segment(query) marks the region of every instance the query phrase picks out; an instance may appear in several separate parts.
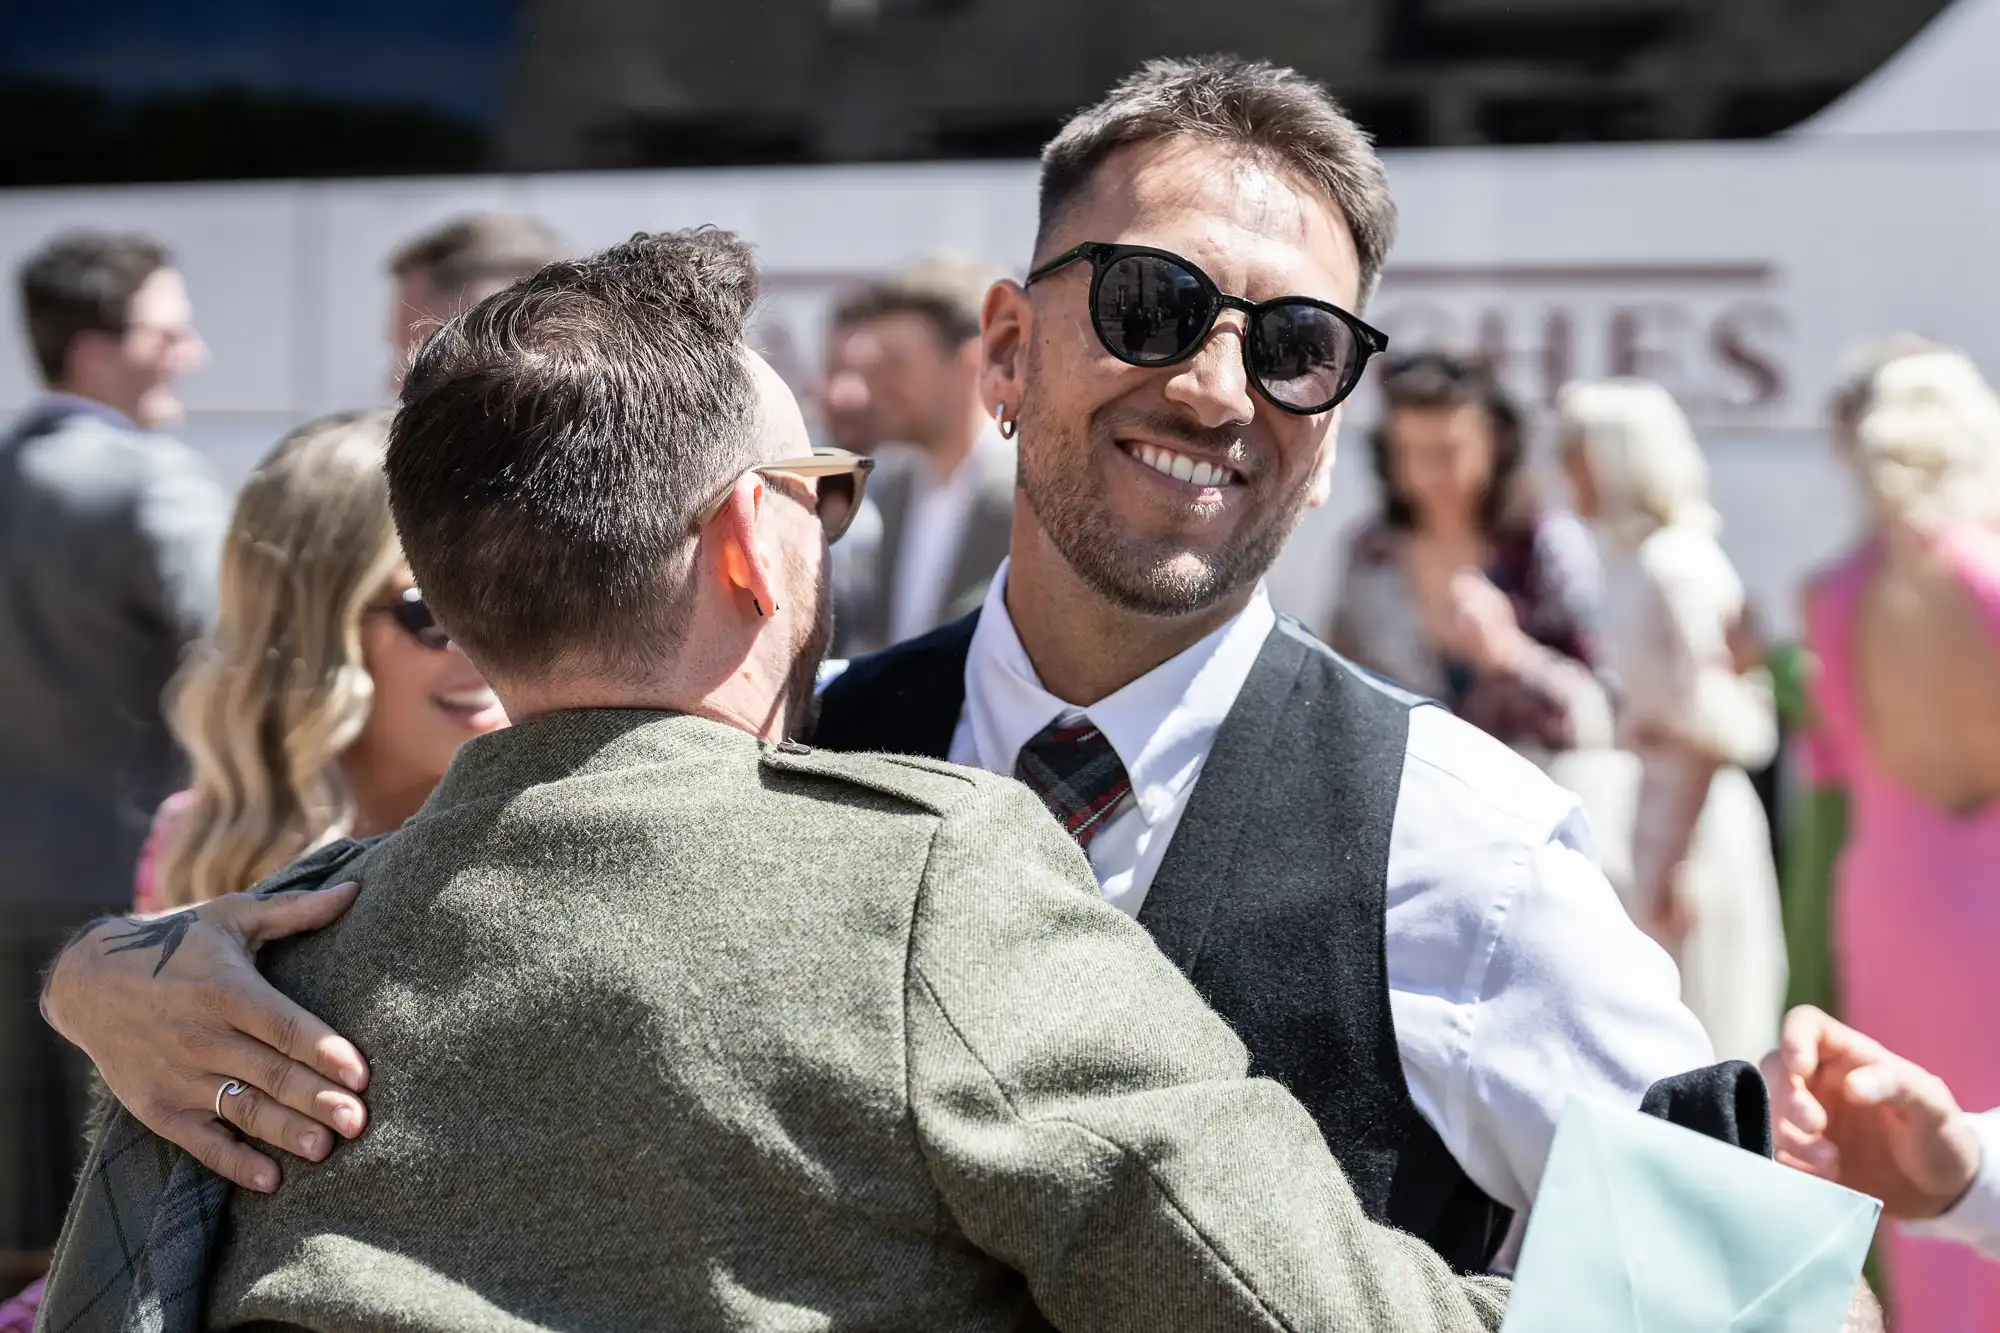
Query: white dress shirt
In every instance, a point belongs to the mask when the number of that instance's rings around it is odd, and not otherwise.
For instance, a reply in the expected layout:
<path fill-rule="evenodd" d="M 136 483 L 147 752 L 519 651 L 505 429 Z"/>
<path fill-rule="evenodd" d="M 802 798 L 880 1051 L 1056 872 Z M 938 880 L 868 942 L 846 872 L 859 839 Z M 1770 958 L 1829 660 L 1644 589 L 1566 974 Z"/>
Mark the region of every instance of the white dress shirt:
<path fill-rule="evenodd" d="M 1563 1107 L 1575 1095 L 1635 1109 L 1653 1082 L 1715 1061 L 1709 1039 L 1679 997 L 1679 977 L 1669 956 L 1633 925 L 1595 861 L 1588 828 L 1577 799 L 1511 750 L 1440 707 L 1413 709 L 1386 871 L 1385 946 L 1391 1017 L 1412 1102 L 1473 1182 L 1516 1215 L 1495 1265 L 1505 1271 L 1515 1259 Z M 1135 799 L 1094 837 L 1088 855 L 1107 901 L 1136 917 L 1218 732 L 1277 618 L 1262 588 L 1242 613 L 1189 649 L 1087 709 L 1076 708 L 1044 690 L 1006 611 L 1004 562 L 988 592 L 968 653 L 963 704 L 948 754 L 951 761 L 1011 775 L 1019 748 L 1052 721 L 1087 716 L 1107 737 L 1131 776 Z M 846 666 L 830 662 L 820 673 L 822 687 Z"/>
<path fill-rule="evenodd" d="M 900 642 L 927 632 L 941 623 L 945 598 L 981 484 L 981 451 L 993 447 L 984 436 L 947 479 L 938 480 L 927 458 L 914 459 L 911 486 L 901 530 L 890 602 L 888 626 L 889 643 Z M 996 432 L 990 432 L 993 443 L 1004 443 Z"/>
<path fill-rule="evenodd" d="M 2000 1108 L 1971 1117 L 1982 1148 L 1981 1167 L 1965 1196 L 1947 1213 L 1929 1222 L 1905 1224 L 1904 1229 L 1911 1234 L 1958 1242 L 1977 1250 L 1988 1258 L 2000 1261 Z"/>
<path fill-rule="evenodd" d="M 1578 800 L 1508 748 L 1438 707 L 1413 710 L 1388 863 L 1385 932 L 1391 1012 L 1411 1099 L 1473 1182 L 1517 1216 L 1500 1253 L 1500 1267 L 1511 1267 L 1563 1108 L 1573 1094 L 1635 1108 L 1654 1081 L 1714 1062 L 1712 1049 L 1696 1018 L 1680 1003 L 1677 971 L 1667 955 L 1632 924 L 1596 864 Z M 1043 689 L 1005 610 L 1005 563 L 990 587 L 966 660 L 964 703 L 948 756 L 952 761 L 1010 774 L 1021 745 L 1058 717 L 1086 715 L 1106 735 L 1131 776 L 1135 799 L 1092 840 L 1089 857 L 1107 900 L 1136 917 L 1214 741 L 1276 620 L 1263 589 L 1241 614 L 1197 644 L 1088 709 L 1076 709 Z"/>

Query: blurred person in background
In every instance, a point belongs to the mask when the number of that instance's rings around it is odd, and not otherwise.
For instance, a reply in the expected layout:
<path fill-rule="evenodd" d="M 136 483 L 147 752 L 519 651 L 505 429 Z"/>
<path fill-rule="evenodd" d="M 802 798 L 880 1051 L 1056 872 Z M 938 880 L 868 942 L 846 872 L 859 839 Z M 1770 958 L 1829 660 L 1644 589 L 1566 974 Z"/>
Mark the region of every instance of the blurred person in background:
<path fill-rule="evenodd" d="M 222 561 L 218 624 L 195 648 L 172 689 L 168 716 L 172 732 L 191 759 L 191 786 L 162 805 L 134 876 L 133 908 L 142 914 L 184 908 L 248 888 L 307 852 L 342 837 L 364 838 L 393 830 L 418 811 L 464 741 L 505 724 L 505 714 L 477 671 L 445 638 L 416 592 L 396 539 L 382 470 L 389 413 L 340 413 L 303 425 L 283 439 L 249 476 L 239 494 Z M 31 1327 L 40 1284 L 0 1308 L 0 1332 Z M 317 1161 L 332 1148 L 328 1130 L 302 1124 L 288 1148 Z M 350 1098 L 358 1127 L 363 1108 Z"/>
<path fill-rule="evenodd" d="M 523 215 L 490 212 L 470 214 L 449 221 L 404 243 L 391 257 L 388 267 L 394 282 L 388 336 L 393 355 L 390 387 L 397 388 L 417 349 L 449 318 L 497 291 L 570 254 L 567 244 L 543 223 Z"/>
<path fill-rule="evenodd" d="M 843 322 L 838 306 L 830 317 L 820 385 L 815 400 L 825 444 L 854 453 L 873 456 L 886 440 L 875 414 L 871 380 L 882 355 L 882 343 L 865 323 Z"/>
<path fill-rule="evenodd" d="M 881 354 L 881 346 L 866 326 L 843 324 L 829 318 L 821 375 L 813 400 L 818 414 L 821 443 L 852 453 L 873 456 L 884 442 L 874 417 L 869 374 Z M 829 574 L 832 579 L 835 627 L 830 657 L 841 660 L 856 652 L 857 625 L 865 631 L 876 615 L 883 532 L 882 516 L 872 496 L 865 496 L 848 532 L 830 552 Z"/>
<path fill-rule="evenodd" d="M 1791 722 L 1789 750 L 1785 760 L 1789 785 L 1784 805 L 1785 829 L 1781 877 L 1789 968 L 1787 1006 L 1812 1006 L 1834 1015 L 1841 1011 L 1833 959 L 1831 904 L 1836 865 L 1847 836 L 1848 810 L 1845 787 L 1815 783 L 1811 771 L 1811 683 L 1818 666 L 1803 642 L 1791 655 L 1774 657 L 1773 674 L 1779 700 Z M 1852 477 L 1861 501 L 1861 530 L 1846 554 L 1807 579 L 1802 602 L 1809 605 L 1880 537 L 1881 507 L 1869 501 L 1856 430 L 1876 375 L 1891 362 L 1905 356 L 1949 350 L 1944 344 L 1914 332 L 1900 331 L 1858 345 L 1845 356 L 1828 407 L 1828 423 L 1836 457 Z"/>
<path fill-rule="evenodd" d="M 1708 501 L 1708 468 L 1687 419 L 1666 390 L 1646 380 L 1616 379 L 1567 386 L 1558 398 L 1562 454 L 1580 515 L 1593 524 L 1606 554 L 1606 638 L 1619 687 L 1619 745 L 1639 755 L 1642 777 L 1632 829 L 1633 915 L 1677 959 L 1684 1000 L 1702 1021 L 1721 1057 L 1756 1061 L 1775 1044 L 1784 995 L 1785 963 L 1776 874 L 1763 806 L 1745 770 L 1766 764 L 1777 746 L 1776 717 L 1767 676 L 1744 652 L 1746 589 L 1717 540 L 1721 520 Z"/>
<path fill-rule="evenodd" d="M 185 283 L 164 246 L 144 236 L 72 232 L 48 242 L 17 273 L 28 341 L 46 391 L 0 441 L 0 913 L 0 1278 L 30 1276 L 56 1235 L 80 1158 L 88 1065 L 48 1030 L 35 1009 L 39 972 L 48 955 L 83 922 L 128 900 L 133 865 L 155 807 L 180 784 L 180 763 L 161 714 L 161 695 L 187 647 L 211 625 L 228 498 L 197 454 L 160 432 L 181 420 L 178 381 L 206 358 Z"/>
<path fill-rule="evenodd" d="M 1382 371 L 1382 420 L 1368 438 L 1382 505 L 1352 536 L 1328 639 L 1336 650 L 1445 706 L 1534 762 L 1583 801 L 1592 827 L 1594 851 L 1611 883 L 1624 895 L 1631 892 L 1630 846 L 1639 775 L 1633 756 L 1616 751 L 1601 632 L 1603 577 L 1599 554 L 1586 527 L 1571 513 L 1542 502 L 1528 473 L 1522 413 L 1484 362 L 1446 353 L 1424 352 L 1392 359 Z"/>
<path fill-rule="evenodd" d="M 1529 491 L 1520 411 L 1483 363 L 1448 354 L 1423 353 L 1391 361 L 1382 373 L 1383 419 L 1369 441 L 1383 496 L 1380 511 L 1353 536 L 1329 638 L 1336 649 L 1407 687 L 1442 702 L 1468 721 L 1540 762 L 1554 752 L 1609 745 L 1612 733 L 1610 702 L 1600 678 L 1602 569 L 1588 531 L 1572 514 L 1542 505 Z"/>
<path fill-rule="evenodd" d="M 1950 1084 L 1960 1099 L 1977 1106 L 2000 1105 L 2000 968 L 2000 647 L 2000 401 L 1962 353 L 1921 351 L 1889 359 L 1874 372 L 1853 416 L 1854 458 L 1869 505 L 1870 540 L 1811 587 L 1805 607 L 1806 643 L 1818 662 L 1806 756 L 1815 812 L 1827 808 L 1829 790 L 1850 814 L 1836 866 L 1829 913 L 1841 1017 Z M 1890 1291 L 1904 1333 L 2000 1326 L 2000 1272 L 1962 1249 L 1892 1230 L 1884 1241 Z"/>
<path fill-rule="evenodd" d="M 417 812 L 463 742 L 506 724 L 505 714 L 477 671 L 437 625 L 399 552 L 381 471 L 391 415 L 386 412 L 335 414 L 306 424 L 285 437 L 248 478 L 239 496 L 222 563 L 218 627 L 196 646 L 173 691 L 169 721 L 191 764 L 191 787 L 165 805 L 137 879 L 136 911 L 188 906 L 246 887 L 337 836 L 363 838 L 392 831 Z"/>
<path fill-rule="evenodd" d="M 871 438 L 876 446 L 905 446 L 894 459 L 886 455 L 870 494 L 881 525 L 870 582 L 855 600 L 852 623 L 840 642 L 842 652 L 863 652 L 919 635 L 976 607 L 1007 551 L 1015 489 L 1015 448 L 1000 434 L 980 397 L 978 347 L 982 302 L 996 275 L 984 267 L 953 256 L 935 256 L 848 295 L 836 304 L 831 323 L 844 366 L 827 382 L 829 397 L 840 400 L 834 420 Z"/>

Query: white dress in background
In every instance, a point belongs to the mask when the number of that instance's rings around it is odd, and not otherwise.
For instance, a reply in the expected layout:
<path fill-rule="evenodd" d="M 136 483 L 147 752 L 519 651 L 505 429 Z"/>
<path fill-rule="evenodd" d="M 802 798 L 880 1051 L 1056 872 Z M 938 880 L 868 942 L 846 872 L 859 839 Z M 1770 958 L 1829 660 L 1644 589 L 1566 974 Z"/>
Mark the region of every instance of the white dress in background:
<path fill-rule="evenodd" d="M 1699 757 L 1662 737 L 1720 757 L 1677 882 L 1693 922 L 1677 953 L 1685 1001 L 1705 1025 L 1720 1057 L 1755 1061 L 1776 1046 L 1787 975 L 1777 881 L 1764 809 L 1745 770 L 1769 763 L 1777 744 L 1775 709 L 1768 681 L 1759 673 L 1743 677 L 1734 670 L 1727 635 L 1746 605 L 1742 582 L 1712 534 L 1699 526 L 1670 526 L 1650 532 L 1636 547 L 1607 550 L 1608 626 L 1612 659 L 1621 685 L 1620 742 L 1640 757 L 1643 776 L 1631 850 L 1634 886 L 1657 884 L 1672 855 L 1672 812 L 1703 769 Z M 1630 901 L 1636 921 L 1647 924 L 1656 905 Z"/>

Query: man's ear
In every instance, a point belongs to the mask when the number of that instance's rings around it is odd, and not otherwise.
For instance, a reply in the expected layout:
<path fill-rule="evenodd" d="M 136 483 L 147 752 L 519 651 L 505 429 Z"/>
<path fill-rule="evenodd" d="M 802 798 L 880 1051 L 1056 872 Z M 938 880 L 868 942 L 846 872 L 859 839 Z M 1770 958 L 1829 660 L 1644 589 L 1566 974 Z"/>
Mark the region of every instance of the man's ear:
<path fill-rule="evenodd" d="M 739 479 L 721 508 L 705 527 L 702 540 L 715 542 L 717 570 L 732 601 L 744 611 L 763 618 L 777 610 L 770 564 L 763 550 L 757 523 L 770 496 L 765 481 L 753 473 Z"/>
<path fill-rule="evenodd" d="M 982 313 L 982 330 L 978 342 L 981 400 L 990 414 L 1004 405 L 1009 419 L 1018 419 L 1025 390 L 1027 351 L 1033 332 L 1034 310 L 1025 290 L 1016 282 L 1005 280 L 997 282 L 987 292 Z"/>
<path fill-rule="evenodd" d="M 59 383 L 66 386 L 92 385 L 100 379 L 100 372 L 107 360 L 116 357 L 123 341 L 120 335 L 94 329 L 81 331 L 72 337 L 64 354 Z"/>

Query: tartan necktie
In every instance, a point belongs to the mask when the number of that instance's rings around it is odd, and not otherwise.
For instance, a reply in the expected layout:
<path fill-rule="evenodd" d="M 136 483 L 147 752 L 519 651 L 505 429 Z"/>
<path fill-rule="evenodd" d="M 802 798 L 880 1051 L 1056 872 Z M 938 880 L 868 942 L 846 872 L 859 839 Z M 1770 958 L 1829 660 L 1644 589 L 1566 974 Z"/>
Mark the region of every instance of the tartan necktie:
<path fill-rule="evenodd" d="M 1013 775 L 1033 790 L 1081 847 L 1087 850 L 1093 838 L 1126 803 L 1131 793 L 1131 780 L 1111 743 L 1086 715 L 1067 721 L 1060 717 L 1021 747 Z"/>

